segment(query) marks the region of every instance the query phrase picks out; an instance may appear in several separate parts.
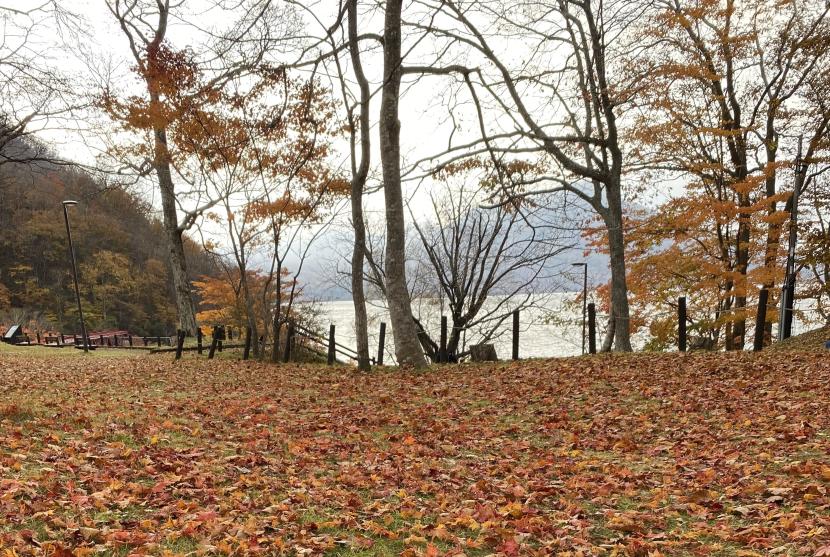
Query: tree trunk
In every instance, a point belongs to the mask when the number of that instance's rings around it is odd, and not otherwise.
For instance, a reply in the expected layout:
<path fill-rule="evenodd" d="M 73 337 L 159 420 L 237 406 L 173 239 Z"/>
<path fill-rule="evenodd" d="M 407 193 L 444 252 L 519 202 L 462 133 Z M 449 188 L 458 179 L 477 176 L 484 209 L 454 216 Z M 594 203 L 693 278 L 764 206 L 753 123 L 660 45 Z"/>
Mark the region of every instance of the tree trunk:
<path fill-rule="evenodd" d="M 775 298 L 776 262 L 778 257 L 781 235 L 781 223 L 774 218 L 777 211 L 777 204 L 775 200 L 777 188 L 777 171 L 776 167 L 777 159 L 778 143 L 774 126 L 776 112 L 771 112 L 767 117 L 765 138 L 766 166 L 770 167 L 765 180 L 765 192 L 770 204 L 767 209 L 768 223 L 764 259 L 764 266 L 766 270 L 766 276 L 762 286 L 769 292 L 767 308 L 763 308 L 760 315 L 766 315 L 766 310 L 773 302 Z M 772 322 L 768 319 L 764 320 L 764 344 L 767 345 L 772 335 Z"/>
<path fill-rule="evenodd" d="M 606 194 L 608 201 L 608 209 L 606 221 L 608 232 L 608 243 L 611 273 L 611 312 L 614 322 L 614 350 L 628 352 L 632 351 L 630 336 L 630 315 L 626 277 L 625 250 L 622 213 L 622 206 L 619 182 L 607 184 Z"/>
<path fill-rule="evenodd" d="M 355 236 L 351 264 L 351 285 L 355 315 L 356 348 L 358 360 L 358 369 L 362 371 L 368 371 L 370 367 L 368 332 L 368 317 L 366 307 L 363 276 L 365 240 L 365 228 L 362 219 L 362 195 L 356 198 L 353 189 L 352 194 L 352 217 L 354 221 Z M 360 209 L 355 209 L 356 204 Z"/>
<path fill-rule="evenodd" d="M 272 333 L 273 341 L 272 350 L 270 354 L 270 363 L 277 363 L 279 360 L 279 355 L 281 338 L 280 331 L 280 325 L 279 318 L 275 316 L 272 326 Z"/>
<path fill-rule="evenodd" d="M 604 339 L 601 347 L 600 352 L 605 353 L 610 352 L 612 348 L 615 335 L 616 321 L 612 314 L 609 318 L 608 325 Z"/>
<path fill-rule="evenodd" d="M 386 290 L 396 355 L 399 365 L 423 368 L 426 364 L 417 336 L 417 331 L 412 312 L 410 298 L 406 282 L 405 253 L 405 229 L 400 170 L 400 123 L 398 114 L 401 72 L 401 20 L 402 0 L 387 0 L 384 30 L 384 79 L 380 115 L 380 145 L 384 187 L 386 222 Z"/>
<path fill-rule="evenodd" d="M 154 163 L 159 183 L 163 213 L 163 225 L 165 231 L 179 324 L 179 329 L 184 330 L 188 336 L 195 334 L 197 326 L 195 307 L 192 296 L 190 283 L 188 279 L 183 244 L 182 232 L 179 228 L 174 185 L 172 179 L 166 140 L 166 134 L 164 129 L 156 129 L 155 134 L 155 159 Z"/>
<path fill-rule="evenodd" d="M 246 272 L 243 270 L 240 275 L 240 279 L 242 284 L 242 289 L 245 300 L 246 316 L 247 325 L 251 330 L 251 339 L 258 339 L 259 335 L 253 298 L 250 291 Z M 253 343 L 253 349 L 254 357 L 258 358 L 260 353 L 260 349 L 258 341 Z"/>
<path fill-rule="evenodd" d="M 736 270 L 738 274 L 735 286 L 735 316 L 732 332 L 734 350 L 743 350 L 745 345 L 746 321 L 745 311 L 747 299 L 747 274 L 749 262 L 750 223 L 751 215 L 744 211 L 751 205 L 748 195 L 742 194 L 739 200 L 741 211 L 738 215 L 739 220 L 738 231 L 736 239 Z"/>
<path fill-rule="evenodd" d="M 281 272 L 282 268 L 281 261 L 277 261 L 276 290 L 276 297 L 272 327 L 273 345 L 270 357 L 271 363 L 277 363 L 279 359 L 280 329 L 281 325 L 282 297 L 282 277 Z"/>
<path fill-rule="evenodd" d="M 350 42 L 350 55 L 360 89 L 359 130 L 355 130 L 354 118 L 350 115 L 352 165 L 353 175 L 351 183 L 351 211 L 354 233 L 354 240 L 351 264 L 351 285 L 355 315 L 356 350 L 359 370 L 366 371 L 370 370 L 370 362 L 368 334 L 368 319 L 366 307 L 364 285 L 364 268 L 366 235 L 362 204 L 364 189 L 370 163 L 370 134 L 369 105 L 371 92 L 362 68 L 357 33 L 357 0 L 350 0 L 348 4 L 348 30 Z M 360 164 L 356 163 L 356 149 L 355 138 L 358 131 L 360 135 Z"/>

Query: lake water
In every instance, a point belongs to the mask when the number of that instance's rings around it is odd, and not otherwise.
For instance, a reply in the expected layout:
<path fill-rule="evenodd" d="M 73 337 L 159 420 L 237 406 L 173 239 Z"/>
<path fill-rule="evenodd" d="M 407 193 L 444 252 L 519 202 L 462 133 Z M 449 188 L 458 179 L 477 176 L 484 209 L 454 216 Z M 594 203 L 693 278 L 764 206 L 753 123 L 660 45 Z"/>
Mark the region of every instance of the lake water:
<path fill-rule="evenodd" d="M 581 305 L 572 308 L 576 293 L 555 293 L 534 297 L 532 307 L 523 308 L 520 313 L 520 358 L 581 355 Z M 352 300 L 323 302 L 315 304 L 322 312 L 319 319 L 320 325 L 335 324 L 336 334 L 338 343 L 351 347 L 355 347 L 354 320 L 354 308 Z M 380 322 L 387 322 L 385 362 L 394 362 L 394 351 L 391 327 L 387 310 L 374 301 L 368 305 L 370 351 L 373 357 L 377 356 Z M 413 309 L 434 340 L 439 339 L 441 309 L 439 300 L 414 300 Z M 489 342 L 494 343 L 499 359 L 510 359 L 512 350 L 512 320 L 509 316 L 497 329 L 496 336 Z M 498 297 L 493 297 L 483 306 L 485 311 L 504 301 Z M 466 344 L 475 343 L 479 337 L 476 333 L 466 333 Z M 551 322 L 550 316 L 554 316 L 558 323 Z M 602 342 L 598 330 L 598 343 Z M 599 322 L 598 329 L 604 330 Z"/>
<path fill-rule="evenodd" d="M 582 305 L 575 302 L 578 293 L 553 293 L 533 296 L 532 306 L 522 309 L 520 315 L 520 358 L 543 357 L 559 357 L 579 355 L 582 351 Z M 329 323 L 336 325 L 336 336 L 338 343 L 352 348 L 356 346 L 354 330 L 354 310 L 352 300 L 315 303 L 320 312 L 319 324 L 326 329 Z M 386 363 L 394 362 L 394 346 L 388 312 L 376 301 L 368 303 L 370 352 L 373 358 L 377 356 L 380 322 L 387 322 L 385 359 Z M 440 301 L 429 299 L 413 300 L 413 311 L 421 320 L 433 339 L 439 339 L 441 308 Z M 498 328 L 497 335 L 488 342 L 494 343 L 499 359 L 509 359 L 511 355 L 512 321 L 509 316 Z M 605 328 L 606 316 L 597 314 L 597 346 L 601 344 Z M 797 318 L 793 325 L 793 335 L 813 328 L 815 324 L 800 322 Z M 636 349 L 642 347 L 646 340 L 646 331 L 634 335 L 632 341 Z M 484 307 L 485 312 L 505 300 L 498 297 L 490 297 Z M 478 340 L 477 334 L 467 333 L 465 346 Z M 810 313 L 809 302 L 803 301 L 798 304 L 800 310 Z M 777 333 L 777 325 L 773 325 L 773 334 Z M 746 345 L 751 345 L 751 336 Z"/>

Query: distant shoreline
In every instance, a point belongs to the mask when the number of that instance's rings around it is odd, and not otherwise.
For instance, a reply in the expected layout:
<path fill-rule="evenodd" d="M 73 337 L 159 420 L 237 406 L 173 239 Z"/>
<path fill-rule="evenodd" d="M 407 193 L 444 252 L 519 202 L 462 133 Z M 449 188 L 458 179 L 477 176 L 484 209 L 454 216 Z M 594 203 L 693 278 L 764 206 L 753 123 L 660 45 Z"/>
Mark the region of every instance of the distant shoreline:
<path fill-rule="evenodd" d="M 338 297 L 322 299 L 313 297 L 309 300 L 301 303 L 325 303 L 336 302 L 353 301 L 352 297 Z M 532 293 L 535 295 L 570 294 L 581 294 L 581 288 L 576 290 L 564 290 Z M 383 303 L 383 298 L 372 298 L 365 301 L 370 304 L 375 303 Z M 493 294 L 487 297 L 493 297 L 504 296 L 500 294 Z M 417 298 L 420 299 L 440 299 L 438 298 Z"/>

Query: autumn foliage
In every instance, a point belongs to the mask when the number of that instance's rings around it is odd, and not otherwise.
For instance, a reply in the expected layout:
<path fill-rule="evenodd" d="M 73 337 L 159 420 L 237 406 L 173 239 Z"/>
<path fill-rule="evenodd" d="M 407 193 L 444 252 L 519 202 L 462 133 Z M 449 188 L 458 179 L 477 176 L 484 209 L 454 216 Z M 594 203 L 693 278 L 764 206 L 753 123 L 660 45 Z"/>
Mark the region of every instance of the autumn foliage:
<path fill-rule="evenodd" d="M 5 387 L 0 398 L 0 550 L 12 555 L 154 554 L 269 555 L 607 555 L 822 555 L 828 552 L 830 489 L 830 417 L 824 406 L 830 395 L 830 364 L 822 354 L 792 352 L 785 355 L 717 354 L 615 356 L 441 368 L 418 374 L 402 372 L 357 374 L 349 370 L 196 359 L 112 359 L 100 355 L 79 366 L 73 356 L 39 359 L 21 355 L 0 357 L 0 379 Z"/>
<path fill-rule="evenodd" d="M 629 285 L 636 320 L 649 322 L 655 348 L 665 347 L 678 295 L 689 297 L 692 332 L 726 349 L 743 349 L 751 338 L 759 289 L 768 288 L 767 337 L 777 316 L 778 293 L 782 282 L 792 193 L 799 152 L 799 135 L 803 136 L 802 162 L 820 169 L 826 159 L 826 133 L 830 112 L 824 102 L 829 31 L 823 6 L 808 2 L 743 2 L 700 0 L 689 2 L 657 2 L 652 13 L 629 40 L 639 46 L 645 37 L 660 47 L 637 52 L 628 71 L 650 76 L 635 94 L 645 107 L 630 116 L 626 133 L 632 164 L 649 170 L 632 181 L 632 196 L 639 201 L 651 197 L 661 200 L 646 210 L 629 209 L 626 226 Z M 809 177 L 804 190 L 813 187 Z"/>
<path fill-rule="evenodd" d="M 214 277 L 204 276 L 193 283 L 201 301 L 197 318 L 202 325 L 221 324 L 243 329 L 249 324 L 247 305 L 243 291 L 241 278 L 237 269 L 231 269 L 229 274 Z M 270 280 L 265 273 L 258 271 L 248 271 L 247 279 L 253 306 L 253 316 L 257 320 L 258 330 L 266 332 L 276 300 L 276 281 Z M 294 287 L 294 299 L 298 301 L 302 298 L 302 289 L 295 286 L 295 282 L 290 279 L 290 272 L 283 268 L 280 286 L 286 299 Z"/>

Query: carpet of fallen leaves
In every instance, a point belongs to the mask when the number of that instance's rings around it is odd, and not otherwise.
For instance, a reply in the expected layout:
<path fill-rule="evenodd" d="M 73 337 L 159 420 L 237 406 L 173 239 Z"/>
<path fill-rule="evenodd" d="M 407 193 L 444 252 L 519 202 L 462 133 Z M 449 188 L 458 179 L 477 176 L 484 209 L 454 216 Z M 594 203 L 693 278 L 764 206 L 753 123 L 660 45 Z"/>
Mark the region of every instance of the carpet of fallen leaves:
<path fill-rule="evenodd" d="M 776 355 L 714 354 L 605 356 L 502 364 L 437 367 L 423 373 L 392 370 L 361 374 L 351 369 L 188 359 L 175 364 L 171 358 L 37 358 L 8 354 L 0 359 L 0 556 L 167 555 L 632 555 L 830 555 L 830 358 L 823 354 L 789 353 Z"/>
<path fill-rule="evenodd" d="M 814 329 L 792 337 L 780 342 L 775 342 L 766 349 L 773 351 L 819 351 L 830 357 L 830 351 L 825 347 L 825 343 L 830 340 L 830 326 L 825 326 L 820 328 Z"/>

